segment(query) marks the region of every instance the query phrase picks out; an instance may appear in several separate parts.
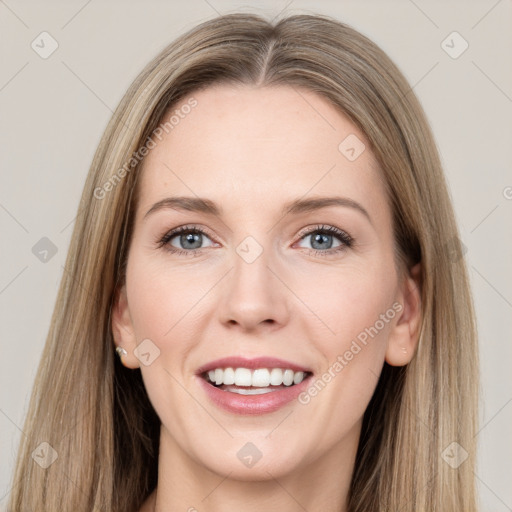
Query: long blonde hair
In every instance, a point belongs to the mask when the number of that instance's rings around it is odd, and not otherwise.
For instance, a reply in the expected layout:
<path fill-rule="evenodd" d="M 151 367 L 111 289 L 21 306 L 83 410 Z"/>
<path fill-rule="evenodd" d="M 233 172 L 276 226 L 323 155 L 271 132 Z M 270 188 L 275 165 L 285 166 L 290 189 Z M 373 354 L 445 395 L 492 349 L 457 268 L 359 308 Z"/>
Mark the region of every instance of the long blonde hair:
<path fill-rule="evenodd" d="M 258 15 L 230 14 L 205 22 L 174 41 L 146 66 L 123 97 L 99 144 L 86 181 L 44 352 L 39 368 L 21 442 L 9 511 L 136 511 L 157 483 L 159 421 L 149 401 L 139 371 L 127 370 L 115 359 L 110 313 L 118 286 L 123 282 L 137 199 L 137 182 L 143 160 L 141 152 L 171 106 L 201 88 L 220 82 L 265 86 L 284 85 L 312 90 L 331 102 L 365 133 L 384 176 L 392 202 L 396 255 L 405 268 L 422 261 L 422 326 L 417 354 L 409 365 L 397 369 L 386 364 L 365 415 L 349 499 L 349 512 L 414 510 L 471 512 L 477 509 L 473 476 L 477 409 L 477 338 L 468 278 L 454 215 L 435 143 L 421 106 L 402 74 L 382 50 L 353 28 L 325 16 L 295 15 L 272 24 Z M 59 458 L 45 470 L 32 460 L 31 453 L 42 442 L 48 442 Z M 456 468 L 447 462 L 445 449 L 452 444 L 449 455 L 468 458 Z"/>

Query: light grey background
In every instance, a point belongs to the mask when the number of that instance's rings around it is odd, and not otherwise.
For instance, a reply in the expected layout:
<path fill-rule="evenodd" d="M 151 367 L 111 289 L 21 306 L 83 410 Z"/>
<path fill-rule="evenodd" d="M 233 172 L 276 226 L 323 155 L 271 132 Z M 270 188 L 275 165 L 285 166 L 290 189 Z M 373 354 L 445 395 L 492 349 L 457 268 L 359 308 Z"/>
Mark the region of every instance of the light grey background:
<path fill-rule="evenodd" d="M 0 0 L 0 46 L 1 172 L 0 201 L 1 244 L 0 287 L 1 332 L 0 389 L 0 508 L 4 508 L 10 491 L 10 478 L 31 388 L 46 337 L 81 192 L 91 159 L 112 111 L 135 76 L 152 56 L 177 36 L 197 24 L 218 14 L 239 10 L 265 14 L 317 12 L 331 15 L 363 32 L 383 48 L 403 71 L 422 103 L 435 133 L 457 214 L 470 271 L 480 333 L 482 380 L 482 405 L 477 478 L 484 511 L 512 511 L 512 381 L 511 376 L 512 258 L 512 66 L 512 1 L 487 0 L 445 3 L 424 0 L 374 1 L 267 1 L 189 0 L 185 2 L 79 0 L 42 2 L 14 0 Z M 455 30 L 470 46 L 455 60 L 443 49 L 442 42 Z M 45 30 L 58 42 L 58 49 L 45 60 L 31 48 L 32 40 L 41 47 L 39 34 Z M 50 238 L 58 252 L 44 264 L 31 250 L 42 237 Z M 452 53 L 462 48 L 463 40 L 451 37 L 444 45 L 453 46 Z"/>

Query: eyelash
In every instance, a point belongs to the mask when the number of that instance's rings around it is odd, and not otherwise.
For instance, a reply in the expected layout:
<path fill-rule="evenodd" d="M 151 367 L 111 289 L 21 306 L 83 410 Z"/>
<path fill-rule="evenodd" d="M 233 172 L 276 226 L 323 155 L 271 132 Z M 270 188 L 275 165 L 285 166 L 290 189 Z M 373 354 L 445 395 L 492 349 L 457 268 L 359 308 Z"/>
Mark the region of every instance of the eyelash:
<path fill-rule="evenodd" d="M 345 250 L 353 246 L 354 240 L 349 234 L 333 226 L 325 225 L 318 225 L 300 233 L 299 240 L 302 240 L 308 236 L 315 233 L 319 233 L 337 236 L 342 243 L 336 248 L 323 251 L 315 249 L 305 249 L 310 253 L 317 255 L 331 255 Z M 163 248 L 171 253 L 190 256 L 199 254 L 204 248 L 185 250 L 173 247 L 169 243 L 175 236 L 185 233 L 189 233 L 206 235 L 209 239 L 214 238 L 208 232 L 195 226 L 180 226 L 165 234 L 158 242 L 158 247 Z"/>

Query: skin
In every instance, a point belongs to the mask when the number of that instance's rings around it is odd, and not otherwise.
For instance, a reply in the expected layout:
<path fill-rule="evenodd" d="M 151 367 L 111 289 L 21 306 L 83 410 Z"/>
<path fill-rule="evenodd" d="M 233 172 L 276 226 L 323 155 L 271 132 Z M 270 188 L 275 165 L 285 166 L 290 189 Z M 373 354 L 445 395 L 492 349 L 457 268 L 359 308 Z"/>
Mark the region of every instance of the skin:
<path fill-rule="evenodd" d="M 147 155 L 140 183 L 140 195 L 128 260 L 126 284 L 119 292 L 111 320 L 116 344 L 127 351 L 122 364 L 141 370 L 150 399 L 162 422 L 158 487 L 141 510 L 223 511 L 227 510 L 344 511 L 364 412 L 374 391 L 384 361 L 397 366 L 409 363 L 417 345 L 420 319 L 417 266 L 401 278 L 396 268 L 392 232 L 392 215 L 379 167 L 361 130 L 316 93 L 284 86 L 267 88 L 218 84 L 193 95 L 198 105 Z M 245 416 L 224 411 L 212 403 L 199 385 L 196 368 L 223 356 L 274 356 L 311 368 L 316 378 L 325 373 L 358 335 L 397 303 L 403 307 L 307 405 L 294 400 L 274 413 Z M 175 254 L 157 245 L 159 239 L 175 227 L 191 224 L 207 231 L 197 256 Z M 293 199 L 335 195 L 349 198 L 364 207 L 371 220 L 354 208 L 334 205 L 317 211 L 281 215 L 283 204 Z M 223 216 L 165 208 L 143 217 L 160 199 L 180 195 L 207 198 L 222 206 Z M 354 238 L 354 245 L 332 253 L 342 242 L 333 234 L 332 247 L 314 245 L 314 235 L 300 236 L 308 227 L 313 231 L 318 224 L 338 227 Z M 355 161 L 349 161 L 337 147 L 348 134 L 355 134 L 367 147 Z M 149 366 L 142 365 L 133 352 L 137 345 L 148 337 L 161 353 Z M 250 265 L 235 250 L 247 236 L 253 236 L 264 252 Z M 237 457 L 238 450 L 250 441 L 263 453 L 259 462 L 249 469 Z M 167 244 L 190 252 L 177 235 Z"/>

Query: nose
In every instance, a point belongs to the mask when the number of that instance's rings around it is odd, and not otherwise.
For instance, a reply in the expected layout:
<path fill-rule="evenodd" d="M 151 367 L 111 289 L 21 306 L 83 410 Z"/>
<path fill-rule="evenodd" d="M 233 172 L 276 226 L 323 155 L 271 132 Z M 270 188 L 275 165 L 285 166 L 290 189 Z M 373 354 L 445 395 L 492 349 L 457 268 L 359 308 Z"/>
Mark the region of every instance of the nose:
<path fill-rule="evenodd" d="M 290 292 L 283 283 L 277 263 L 272 262 L 267 248 L 253 261 L 246 259 L 238 254 L 234 253 L 234 267 L 227 277 L 217 311 L 221 322 L 228 327 L 236 326 L 245 331 L 253 331 L 259 329 L 268 329 L 273 330 L 281 327 L 288 322 L 290 309 Z"/>

